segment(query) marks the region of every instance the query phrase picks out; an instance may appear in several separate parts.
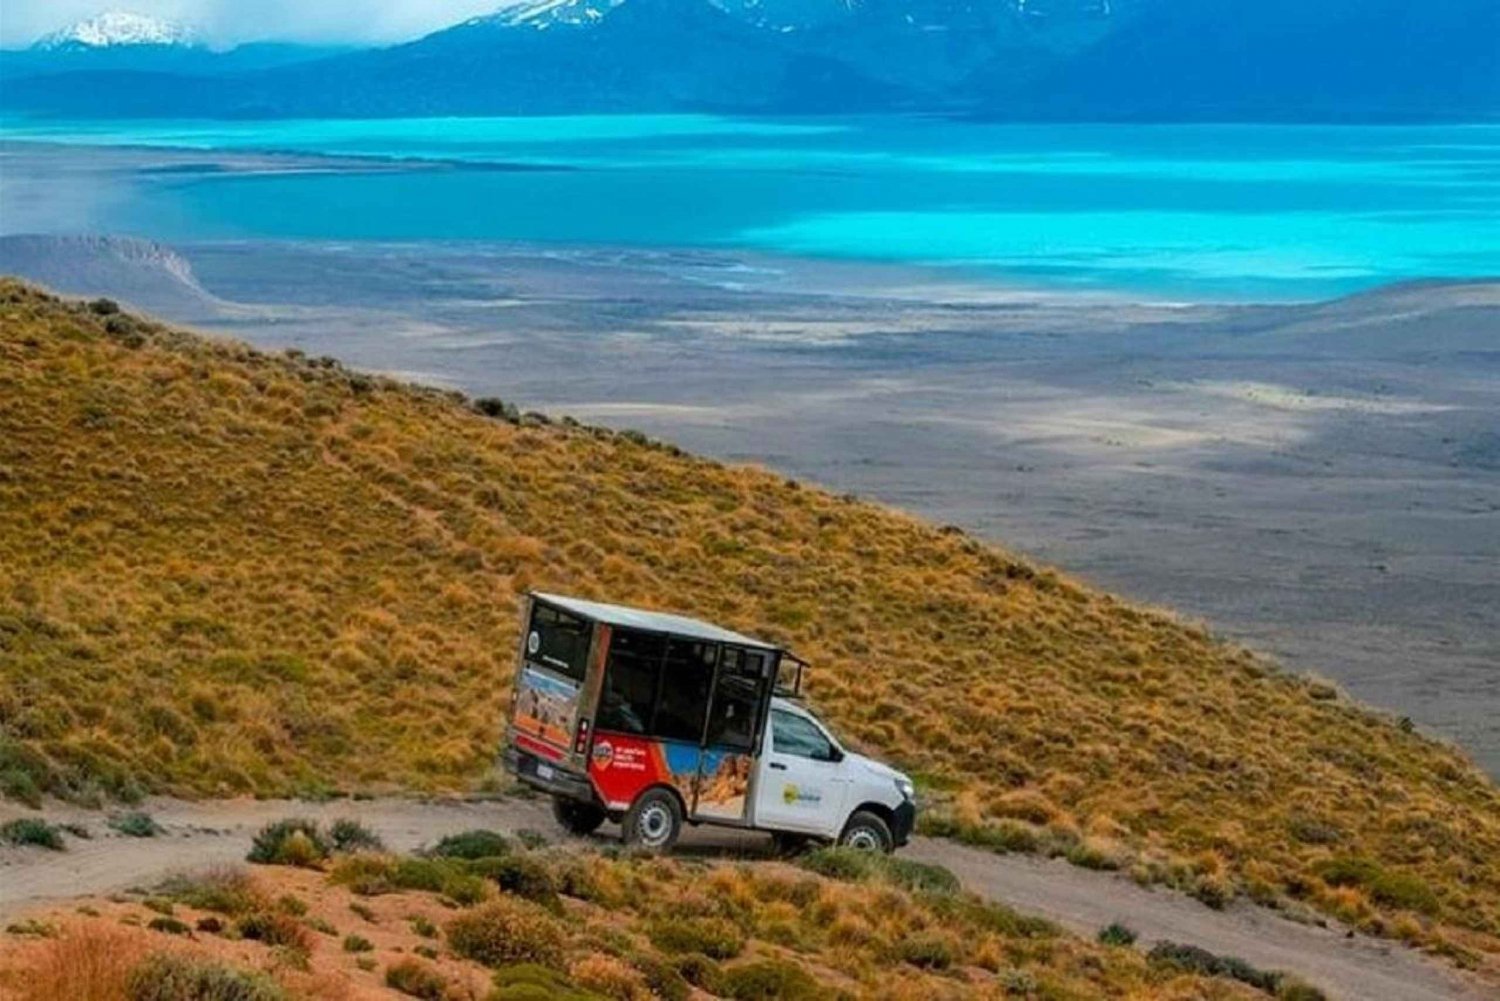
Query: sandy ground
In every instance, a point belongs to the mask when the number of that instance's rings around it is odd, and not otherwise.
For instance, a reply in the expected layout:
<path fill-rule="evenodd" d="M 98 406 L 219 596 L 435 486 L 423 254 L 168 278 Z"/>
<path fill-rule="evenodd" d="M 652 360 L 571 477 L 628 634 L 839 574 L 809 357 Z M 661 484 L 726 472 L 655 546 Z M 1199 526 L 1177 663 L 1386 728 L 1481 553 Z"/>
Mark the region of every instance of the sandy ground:
<path fill-rule="evenodd" d="M 933 839 L 919 838 L 903 852 L 909 857 L 943 865 L 956 873 L 969 890 L 1028 913 L 1040 914 L 1085 937 L 1116 920 L 1138 931 L 1142 949 L 1162 940 L 1193 944 L 1220 954 L 1237 956 L 1261 968 L 1292 972 L 1342 1001 L 1479 1001 L 1494 994 L 1445 966 L 1406 947 L 1340 931 L 1295 923 L 1271 911 L 1242 904 L 1217 912 L 1177 893 L 1142 888 L 1122 877 L 1023 856 L 1001 856 Z M 475 802 L 392 799 L 318 804 L 245 800 L 192 803 L 158 798 L 144 806 L 167 830 L 157 839 L 136 839 L 113 834 L 99 813 L 57 804 L 44 812 L 51 821 L 84 823 L 95 835 L 89 841 L 68 837 L 68 850 L 59 854 L 39 849 L 0 848 L 0 922 L 76 897 L 94 896 L 153 883 L 172 872 L 243 860 L 257 827 L 291 815 L 328 820 L 352 816 L 376 831 L 392 849 L 410 851 L 450 833 L 480 827 L 504 831 L 535 830 L 558 842 L 568 838 L 553 822 L 545 800 L 511 798 Z M 709 828 L 688 831 L 678 851 L 721 857 L 759 857 L 768 851 L 765 837 Z M 0 804 L 0 821 L 33 813 L 11 804 Z M 608 828 L 595 841 L 614 837 Z"/>

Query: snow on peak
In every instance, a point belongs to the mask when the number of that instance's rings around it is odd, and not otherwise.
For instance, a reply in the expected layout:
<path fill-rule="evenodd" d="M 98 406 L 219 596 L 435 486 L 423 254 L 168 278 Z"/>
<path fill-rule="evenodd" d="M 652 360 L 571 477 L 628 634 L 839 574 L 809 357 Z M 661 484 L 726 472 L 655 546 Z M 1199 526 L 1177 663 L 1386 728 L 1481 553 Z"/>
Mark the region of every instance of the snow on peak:
<path fill-rule="evenodd" d="M 490 15 L 474 19 L 469 23 L 484 23 L 544 30 L 555 25 L 579 26 L 597 23 L 626 0 L 523 0 L 521 2 L 509 5 Z"/>
<path fill-rule="evenodd" d="M 71 47 L 98 48 L 139 45 L 195 45 L 194 33 L 184 25 L 130 12 L 108 11 L 45 35 L 33 47 L 40 49 L 55 49 Z"/>

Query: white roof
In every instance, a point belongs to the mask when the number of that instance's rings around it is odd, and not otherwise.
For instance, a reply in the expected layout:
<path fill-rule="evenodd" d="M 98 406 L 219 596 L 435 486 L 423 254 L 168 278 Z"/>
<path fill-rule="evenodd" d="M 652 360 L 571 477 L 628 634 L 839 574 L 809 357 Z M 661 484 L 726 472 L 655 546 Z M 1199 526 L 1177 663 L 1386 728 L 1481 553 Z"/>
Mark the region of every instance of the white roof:
<path fill-rule="evenodd" d="M 774 644 L 752 638 L 697 619 L 666 613 L 648 611 L 547 593 L 535 592 L 534 597 L 544 602 L 583 617 L 612 625 L 683 636 L 708 642 L 725 643 L 771 650 L 781 649 Z"/>

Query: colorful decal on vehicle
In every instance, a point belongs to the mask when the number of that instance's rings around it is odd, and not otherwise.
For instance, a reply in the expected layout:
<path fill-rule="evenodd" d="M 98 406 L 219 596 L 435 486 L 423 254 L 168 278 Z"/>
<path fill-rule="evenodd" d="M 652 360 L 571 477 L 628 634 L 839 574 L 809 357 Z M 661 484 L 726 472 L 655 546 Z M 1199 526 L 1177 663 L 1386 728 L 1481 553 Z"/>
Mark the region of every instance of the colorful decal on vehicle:
<path fill-rule="evenodd" d="M 749 785 L 753 759 L 749 755 L 727 751 L 705 750 L 702 754 L 698 782 L 695 816 L 722 820 L 739 820 L 744 818 L 747 808 Z"/>
<path fill-rule="evenodd" d="M 561 747 L 567 747 L 572 739 L 579 692 L 577 685 L 553 677 L 528 666 L 523 670 L 518 683 L 513 723 L 517 731 L 535 736 Z"/>
<path fill-rule="evenodd" d="M 746 810 L 751 760 L 748 755 L 717 751 L 701 751 L 693 745 L 659 741 L 612 733 L 599 733 L 595 740 L 589 762 L 589 773 L 600 796 L 611 809 L 626 809 L 643 790 L 656 785 L 669 785 L 676 789 L 692 815 L 721 820 L 743 819 Z"/>

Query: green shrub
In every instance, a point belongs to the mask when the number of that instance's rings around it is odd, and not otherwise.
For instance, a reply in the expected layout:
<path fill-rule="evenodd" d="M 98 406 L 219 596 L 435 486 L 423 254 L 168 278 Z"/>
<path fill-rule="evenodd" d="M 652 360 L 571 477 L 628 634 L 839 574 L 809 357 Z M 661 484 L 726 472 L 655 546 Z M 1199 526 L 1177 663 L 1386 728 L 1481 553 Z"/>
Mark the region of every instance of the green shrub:
<path fill-rule="evenodd" d="M 261 911 L 246 915 L 238 920 L 236 927 L 242 938 L 258 941 L 270 946 L 287 946 L 304 950 L 310 947 L 308 933 L 304 925 L 289 915 L 265 911 Z"/>
<path fill-rule="evenodd" d="M 722 970 L 718 962 L 701 953 L 688 953 L 674 957 L 676 971 L 690 984 L 710 994 L 718 994 L 722 978 Z"/>
<path fill-rule="evenodd" d="M 472 830 L 443 838 L 425 853 L 430 857 L 463 859 L 468 860 L 497 857 L 508 854 L 511 850 L 509 840 L 499 833 L 487 830 Z"/>
<path fill-rule="evenodd" d="M 329 829 L 328 837 L 334 851 L 342 853 L 363 852 L 378 852 L 384 850 L 384 845 L 380 837 L 357 821 L 350 819 L 341 819 L 334 822 Z"/>
<path fill-rule="evenodd" d="M 18 846 L 36 846 L 55 851 L 63 851 L 65 846 L 59 829 L 43 820 L 32 818 L 19 818 L 0 825 L 0 841 Z"/>
<path fill-rule="evenodd" d="M 327 858 L 330 853 L 329 843 L 315 822 L 300 818 L 289 818 L 266 825 L 255 836 L 251 850 L 247 858 L 251 863 L 279 865 L 308 866 Z"/>
<path fill-rule="evenodd" d="M 824 993 L 814 978 L 798 965 L 782 960 L 760 960 L 725 969 L 720 980 L 719 990 L 720 996 L 738 1001 L 817 1001 L 824 997 Z"/>
<path fill-rule="evenodd" d="M 419 915 L 411 918 L 410 923 L 413 932 L 418 935 L 425 938 L 432 938 L 436 937 L 438 933 L 438 929 L 430 920 L 425 917 Z"/>
<path fill-rule="evenodd" d="M 496 972 L 493 990 L 486 1001 L 605 1001 L 599 995 L 581 988 L 556 970 L 531 963 L 521 963 L 503 966 Z"/>
<path fill-rule="evenodd" d="M 647 936 L 657 948 L 670 953 L 698 953 L 713 959 L 723 960 L 737 956 L 745 949 L 746 937 L 739 927 L 726 919 L 706 917 L 697 919 L 665 918 L 652 921 L 646 929 Z"/>
<path fill-rule="evenodd" d="M 911 891 L 942 894 L 952 894 L 960 891 L 961 883 L 955 875 L 944 867 L 895 857 L 882 857 L 881 866 L 893 882 Z"/>
<path fill-rule="evenodd" d="M 959 947 L 953 936 L 938 931 L 924 930 L 907 935 L 896 946 L 897 957 L 902 961 L 922 969 L 945 970 L 952 966 L 959 958 Z"/>
<path fill-rule="evenodd" d="M 1154 946 L 1148 954 L 1148 960 L 1155 964 L 1205 976 L 1231 978 L 1268 993 L 1276 993 L 1283 974 L 1261 970 L 1236 957 L 1221 957 L 1195 946 L 1163 941 Z"/>
<path fill-rule="evenodd" d="M 217 868 L 190 875 L 184 874 L 174 875 L 158 885 L 155 893 L 192 908 L 236 916 L 258 909 L 264 905 L 264 901 L 249 874 L 241 870 L 229 868 Z"/>
<path fill-rule="evenodd" d="M 541 907 L 529 901 L 510 897 L 500 897 L 454 918 L 445 928 L 449 946 L 459 955 L 491 967 L 520 963 L 533 963 L 545 966 L 560 966 L 567 937 L 564 928 Z"/>
<path fill-rule="evenodd" d="M 1127 947 L 1133 945 L 1137 940 L 1137 935 L 1135 931 L 1124 925 L 1117 922 L 1100 929 L 1096 939 L 1102 944 L 1109 946 Z"/>
<path fill-rule="evenodd" d="M 342 943 L 342 950 L 349 953 L 360 953 L 374 951 L 374 944 L 367 939 L 356 934 L 350 934 L 345 937 Z"/>
<path fill-rule="evenodd" d="M 692 995 L 692 988 L 679 969 L 664 959 L 655 955 L 646 954 L 633 957 L 631 961 L 635 967 L 645 978 L 648 986 L 655 995 L 663 1001 L 686 1001 Z"/>
<path fill-rule="evenodd" d="M 802 855 L 795 861 L 798 866 L 828 878 L 849 882 L 861 882 L 872 878 L 880 867 L 880 857 L 871 852 L 841 847 L 820 847 Z"/>
<path fill-rule="evenodd" d="M 162 915 L 148 922 L 147 928 L 151 930 L 176 935 L 187 935 L 192 929 L 184 922 L 174 917 Z"/>
<path fill-rule="evenodd" d="M 158 954 L 148 958 L 129 975 L 126 993 L 127 1001 L 288 1001 L 288 996 L 273 980 L 261 973 L 242 970 L 204 959 L 174 954 Z"/>
<path fill-rule="evenodd" d="M 1440 902 L 1435 892 L 1422 879 L 1404 874 L 1386 872 L 1377 862 L 1362 858 L 1340 857 L 1324 861 L 1314 868 L 1315 873 L 1328 885 L 1336 887 L 1359 887 L 1365 890 L 1373 900 L 1384 905 L 1432 914 L 1439 910 Z"/>
<path fill-rule="evenodd" d="M 529 855 L 512 855 L 498 858 L 485 858 L 474 863 L 472 871 L 494 881 L 502 891 L 526 898 L 550 907 L 556 907 L 558 893 L 555 879 L 546 865 L 536 858 Z"/>
<path fill-rule="evenodd" d="M 400 960 L 387 968 L 384 979 L 387 986 L 404 994 L 426 1001 L 443 1001 L 447 996 L 448 984 L 445 978 L 430 964 L 409 957 Z"/>
<path fill-rule="evenodd" d="M 1327 996 L 1324 992 L 1317 988 L 1291 978 L 1285 978 L 1276 992 L 1277 1001 L 1328 1001 Z"/>
<path fill-rule="evenodd" d="M 154 837 L 163 832 L 163 828 L 147 813 L 140 811 L 134 811 L 113 816 L 108 821 L 108 826 L 117 832 L 130 837 L 143 838 Z"/>

